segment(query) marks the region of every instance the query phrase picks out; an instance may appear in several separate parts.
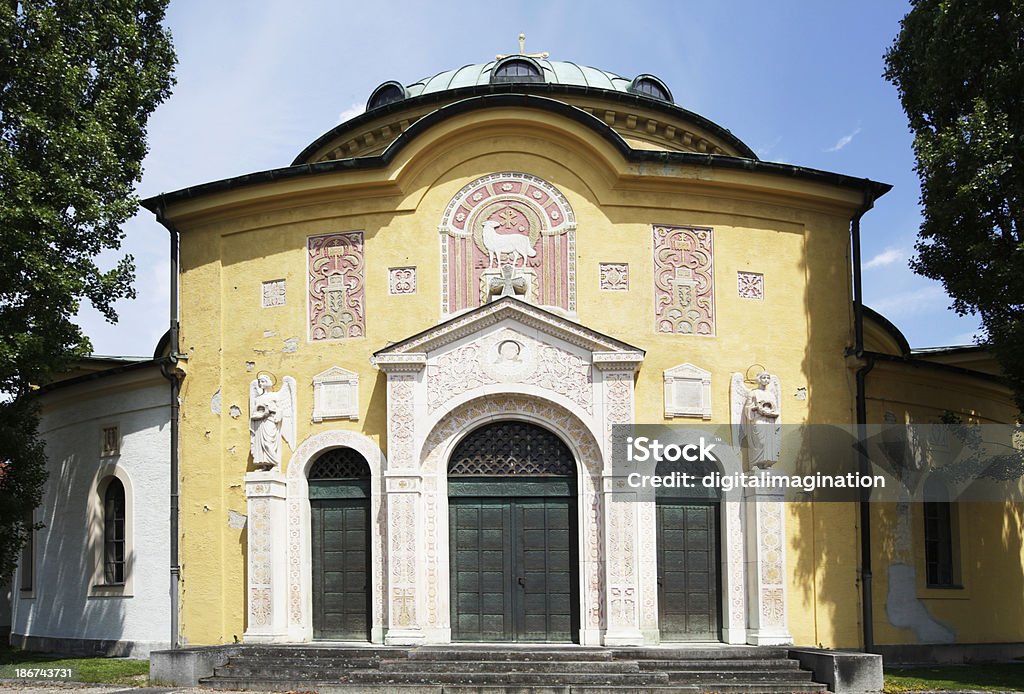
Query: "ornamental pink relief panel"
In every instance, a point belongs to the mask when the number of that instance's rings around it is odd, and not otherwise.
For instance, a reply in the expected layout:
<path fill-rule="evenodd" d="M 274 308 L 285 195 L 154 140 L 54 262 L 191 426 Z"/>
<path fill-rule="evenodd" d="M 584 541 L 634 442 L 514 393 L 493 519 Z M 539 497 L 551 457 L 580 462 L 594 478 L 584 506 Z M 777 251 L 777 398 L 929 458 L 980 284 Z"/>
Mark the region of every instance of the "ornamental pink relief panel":
<path fill-rule="evenodd" d="M 363 337 L 365 333 L 364 287 L 365 277 L 364 238 L 361 231 L 309 237 L 307 245 L 308 259 L 308 290 L 310 341 Z"/>
<path fill-rule="evenodd" d="M 654 226 L 653 230 L 655 314 L 655 329 L 657 333 L 706 335 L 715 336 L 714 275 L 713 262 L 713 232 L 711 228 Z"/>
<path fill-rule="evenodd" d="M 568 202 L 559 190 L 540 178 L 520 172 L 501 172 L 482 177 L 464 187 L 449 203 L 440 226 L 442 234 L 442 308 L 447 314 L 486 304 L 492 283 L 500 282 L 502 264 L 511 264 L 516 275 L 526 279 L 526 293 L 521 298 L 531 303 L 574 311 L 576 299 L 575 244 L 575 215 Z"/>

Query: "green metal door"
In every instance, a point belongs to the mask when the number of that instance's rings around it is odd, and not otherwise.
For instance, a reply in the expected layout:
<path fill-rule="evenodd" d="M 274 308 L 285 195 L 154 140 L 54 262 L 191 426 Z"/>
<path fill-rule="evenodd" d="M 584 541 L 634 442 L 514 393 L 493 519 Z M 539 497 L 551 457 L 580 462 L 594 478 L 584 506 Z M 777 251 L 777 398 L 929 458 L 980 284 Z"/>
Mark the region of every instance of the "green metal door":
<path fill-rule="evenodd" d="M 451 572 L 453 619 L 452 623 L 453 639 L 457 641 L 508 641 L 514 638 L 512 594 L 510 579 L 512 575 L 512 512 L 510 500 L 504 499 L 468 498 L 451 498 L 449 509 L 449 518 L 451 538 Z"/>
<path fill-rule="evenodd" d="M 535 425 L 516 421 L 497 421 L 479 427 L 464 438 L 454 450 L 448 464 L 452 638 L 456 641 L 570 642 L 579 629 L 578 601 L 575 460 L 565 443 L 553 433 Z"/>
<path fill-rule="evenodd" d="M 512 500 L 513 536 L 517 540 L 513 556 L 513 602 L 515 609 L 515 641 L 572 641 L 574 594 L 573 548 L 574 532 L 572 500 L 566 497 L 538 497 Z"/>
<path fill-rule="evenodd" d="M 683 641 L 716 640 L 720 639 L 719 561 L 718 504 L 659 497 L 657 501 L 657 546 L 659 617 L 661 641 Z"/>
<path fill-rule="evenodd" d="M 315 639 L 364 640 L 369 639 L 369 554 L 368 550 L 369 522 L 369 499 L 311 499 L 313 611 L 313 630 Z"/>
<path fill-rule="evenodd" d="M 572 642 L 576 622 L 575 527 L 573 498 L 563 497 L 454 497 L 450 498 L 449 519 L 451 532 L 452 636 L 457 641 Z"/>
<path fill-rule="evenodd" d="M 311 528 L 313 633 L 314 639 L 350 640 L 369 641 L 371 604 L 370 593 L 370 470 L 364 458 L 352 449 L 340 448 L 326 451 L 312 464 L 308 475 Z"/>

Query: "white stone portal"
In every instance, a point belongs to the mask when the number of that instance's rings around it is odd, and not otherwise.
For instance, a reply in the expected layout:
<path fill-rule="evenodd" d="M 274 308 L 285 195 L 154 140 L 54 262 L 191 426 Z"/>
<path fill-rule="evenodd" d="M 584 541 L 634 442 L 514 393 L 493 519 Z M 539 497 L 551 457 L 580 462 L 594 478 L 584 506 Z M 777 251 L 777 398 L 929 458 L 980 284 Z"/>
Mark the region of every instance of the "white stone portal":
<path fill-rule="evenodd" d="M 507 296 L 375 353 L 373 361 L 387 377 L 387 460 L 373 439 L 351 431 L 325 431 L 302 442 L 288 464 L 286 478 L 275 471 L 247 475 L 249 503 L 249 624 L 246 641 L 312 640 L 311 546 L 307 470 L 319 454 L 334 447 L 350 447 L 364 455 L 371 469 L 371 642 L 406 645 L 451 642 L 447 465 L 457 443 L 479 425 L 502 419 L 532 422 L 556 434 L 570 448 L 576 461 L 579 631 L 574 640 L 584 645 L 629 646 L 659 643 L 655 499 L 637 496 L 623 501 L 623 480 L 612 473 L 612 445 L 625 434 L 614 426 L 634 422 L 634 378 L 645 354 L 639 349 Z M 719 517 L 721 556 L 721 635 L 726 643 L 787 643 L 782 499 L 734 490 L 721 499 Z M 736 461 L 725 461 L 724 474 L 740 473 Z"/>

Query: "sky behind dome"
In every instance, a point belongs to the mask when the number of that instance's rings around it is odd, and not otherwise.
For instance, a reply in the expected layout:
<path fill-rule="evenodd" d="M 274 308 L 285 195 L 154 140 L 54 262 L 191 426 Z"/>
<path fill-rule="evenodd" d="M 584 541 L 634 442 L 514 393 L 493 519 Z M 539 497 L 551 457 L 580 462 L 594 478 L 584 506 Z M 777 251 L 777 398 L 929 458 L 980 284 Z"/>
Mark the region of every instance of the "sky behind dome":
<path fill-rule="evenodd" d="M 898 325 L 913 347 L 970 344 L 978 329 L 975 317 L 956 317 L 940 284 L 915 276 L 908 267 L 920 218 L 910 134 L 894 87 L 883 79 L 883 56 L 910 5 L 898 0 L 637 2 L 616 6 L 587 2 L 450 3 L 246 0 L 215 2 L 172 0 L 167 17 L 179 60 L 175 93 L 150 119 L 148 155 L 139 194 L 146 197 L 232 176 L 288 165 L 305 146 L 338 123 L 362 112 L 372 89 L 389 79 L 408 84 L 442 71 L 518 51 L 518 33 L 526 33 L 526 53 L 548 51 L 551 58 L 592 66 L 630 78 L 642 73 L 655 74 L 669 86 L 677 104 L 728 128 L 764 159 L 875 179 L 895 186 L 862 220 L 865 302 Z M 120 324 L 110 326 L 90 307 L 79 316 L 97 354 L 149 355 L 168 325 L 169 272 L 167 232 L 144 209 L 127 226 L 123 250 L 136 256 L 138 299 L 119 302 Z"/>

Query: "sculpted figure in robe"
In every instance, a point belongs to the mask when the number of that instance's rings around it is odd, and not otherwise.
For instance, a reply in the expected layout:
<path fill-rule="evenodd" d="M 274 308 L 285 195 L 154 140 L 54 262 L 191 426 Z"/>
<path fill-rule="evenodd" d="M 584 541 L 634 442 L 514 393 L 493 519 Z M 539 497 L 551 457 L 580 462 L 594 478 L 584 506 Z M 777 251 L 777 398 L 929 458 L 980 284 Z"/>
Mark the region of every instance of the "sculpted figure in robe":
<path fill-rule="evenodd" d="M 737 373 L 733 375 L 733 420 L 736 442 L 745 441 L 748 463 L 751 469 L 758 468 L 767 469 L 779 460 L 781 439 L 780 398 L 781 389 L 778 378 L 762 370 L 757 377 L 757 386 L 748 390 L 744 384 L 742 375 Z"/>
<path fill-rule="evenodd" d="M 250 384 L 250 423 L 251 451 L 254 464 L 259 470 L 272 470 L 282 463 L 282 453 L 281 442 L 282 438 L 294 449 L 296 433 L 295 411 L 296 407 L 296 385 L 294 379 L 288 376 L 284 377 L 281 388 L 277 391 L 272 391 L 273 381 L 269 374 L 263 373 Z"/>

